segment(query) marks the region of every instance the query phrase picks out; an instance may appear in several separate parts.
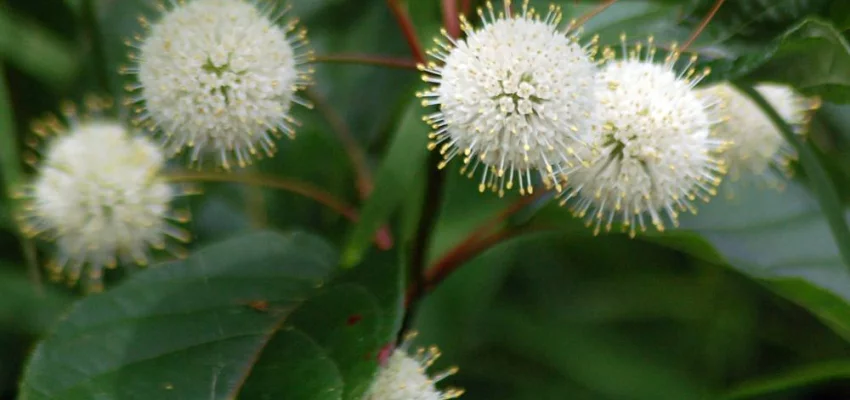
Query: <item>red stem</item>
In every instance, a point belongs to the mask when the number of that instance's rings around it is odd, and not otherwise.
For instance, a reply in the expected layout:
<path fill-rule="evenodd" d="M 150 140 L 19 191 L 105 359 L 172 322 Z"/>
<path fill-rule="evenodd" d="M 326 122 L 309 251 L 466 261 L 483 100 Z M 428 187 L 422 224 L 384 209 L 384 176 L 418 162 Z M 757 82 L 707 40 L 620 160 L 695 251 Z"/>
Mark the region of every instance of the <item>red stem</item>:
<path fill-rule="evenodd" d="M 360 64 L 380 66 L 390 68 L 407 69 L 416 70 L 417 61 L 409 59 L 403 59 L 381 56 L 353 54 L 340 54 L 336 55 L 319 55 L 314 57 L 314 62 L 323 63 L 343 63 Z"/>
<path fill-rule="evenodd" d="M 166 175 L 166 179 L 172 182 L 213 182 L 236 183 L 278 189 L 298 194 L 311 199 L 335 211 L 350 220 L 356 222 L 359 218 L 359 214 L 356 208 L 335 197 L 331 194 L 321 189 L 306 183 L 288 179 L 282 179 L 274 177 L 239 175 L 206 173 L 202 172 L 180 172 Z M 382 249 L 388 249 L 392 247 L 392 239 L 385 228 L 376 233 L 375 240 L 378 247 Z"/>
<path fill-rule="evenodd" d="M 706 27 L 716 14 L 725 1 L 726 0 L 716 0 L 716 1 L 713 7 L 690 37 L 683 45 L 679 51 L 685 51 L 697 38 Z"/>
<path fill-rule="evenodd" d="M 443 23 L 446 30 L 452 38 L 458 38 L 461 32 L 460 27 L 459 16 L 457 6 L 457 0 L 442 0 Z"/>
<path fill-rule="evenodd" d="M 589 12 L 583 15 L 576 20 L 575 26 L 576 28 L 581 26 L 589 20 L 602 12 L 615 3 L 618 0 L 606 0 L 605 2 L 593 9 Z"/>
<path fill-rule="evenodd" d="M 312 89 L 307 89 L 305 92 L 306 97 L 315 105 L 317 111 L 324 116 L 328 123 L 339 138 L 342 143 L 348 155 L 357 179 L 356 185 L 361 199 L 368 197 L 372 190 L 373 186 L 371 172 L 367 164 L 365 154 L 355 139 L 350 129 L 343 119 L 331 106 L 324 97 Z"/>
<path fill-rule="evenodd" d="M 371 193 L 374 186 L 371 171 L 367 163 L 365 154 L 355 139 L 350 129 L 343 119 L 330 105 L 323 96 L 311 89 L 306 89 L 305 94 L 310 101 L 315 104 L 316 110 L 323 115 L 342 142 L 352 164 L 356 177 L 356 185 L 361 200 L 366 199 Z M 389 227 L 385 225 L 377 232 L 376 243 L 381 250 L 389 250 L 393 245 L 393 237 Z"/>
<path fill-rule="evenodd" d="M 466 16 L 469 16 L 472 11 L 472 0 L 462 0 L 462 4 L 461 9 L 462 14 Z"/>
<path fill-rule="evenodd" d="M 477 229 L 463 242 L 456 247 L 462 246 L 484 236 L 494 229 L 500 224 L 507 220 L 511 216 L 522 210 L 524 208 L 540 198 L 548 192 L 545 191 L 536 191 L 533 195 L 523 196 L 508 207 L 502 210 L 491 219 L 483 224 Z"/>
<path fill-rule="evenodd" d="M 495 217 L 489 220 L 477 228 L 460 243 L 450 250 L 426 270 L 425 282 L 422 293 L 415 287 L 411 286 L 407 293 L 406 300 L 408 305 L 415 298 L 423 295 L 437 285 L 454 271 L 466 262 L 503 240 L 523 232 L 507 229 L 490 234 L 497 226 L 542 196 L 546 191 L 538 191 L 534 195 L 522 197 L 511 205 L 498 213 Z"/>
<path fill-rule="evenodd" d="M 419 63 L 425 63 L 425 54 L 419 41 L 414 27 L 407 10 L 400 5 L 398 0 L 387 0 L 388 5 L 402 31 L 409 46 L 414 59 Z"/>

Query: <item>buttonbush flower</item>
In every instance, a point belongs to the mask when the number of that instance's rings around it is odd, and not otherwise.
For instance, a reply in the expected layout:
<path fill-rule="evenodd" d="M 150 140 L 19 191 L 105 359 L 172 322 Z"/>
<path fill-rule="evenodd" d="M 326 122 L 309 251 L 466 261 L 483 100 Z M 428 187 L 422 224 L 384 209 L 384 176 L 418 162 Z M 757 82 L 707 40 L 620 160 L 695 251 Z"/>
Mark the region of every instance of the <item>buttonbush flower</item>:
<path fill-rule="evenodd" d="M 169 10 L 162 6 L 163 16 L 151 25 L 144 17 L 139 20 L 148 28 L 147 37 L 136 36 L 136 44 L 127 43 L 139 51 L 130 55 L 137 65 L 122 70 L 137 77 L 139 83 L 127 86 L 134 94 L 129 102 L 136 104 L 140 122 L 149 129 L 162 132 L 167 150 L 173 154 L 191 148 L 190 161 L 197 164 L 206 153 L 213 153 L 221 167 L 229 169 L 234 160 L 240 166 L 244 166 L 263 153 L 271 157 L 275 151 L 274 137 L 281 133 L 294 137 L 297 122 L 291 115 L 292 102 L 310 106 L 295 93 L 309 84 L 313 71 L 305 64 L 312 59 L 312 52 L 306 50 L 306 31 L 297 29 L 297 19 L 278 26 L 287 9 L 278 9 L 274 2 L 252 2 L 248 0 L 195 0 L 174 2 Z"/>
<path fill-rule="evenodd" d="M 576 168 L 570 175 L 570 187 L 562 193 L 562 204 L 570 203 L 574 213 L 586 219 L 589 226 L 594 225 L 597 234 L 603 226 L 609 231 L 616 219 L 634 237 L 638 228 L 645 231 L 648 221 L 660 231 L 664 229 L 664 216 L 675 224 L 680 210 L 696 211 L 693 200 L 699 198 L 707 201 L 715 192 L 726 166 L 718 154 L 725 144 L 723 140 L 711 137 L 711 128 L 715 122 L 716 100 L 702 97 L 692 89 L 709 71 L 697 71 L 693 66 L 697 58 L 692 58 L 680 73 L 674 68 L 680 56 L 675 44 L 663 63 L 654 62 L 656 50 L 651 37 L 647 46 L 640 45 L 627 52 L 624 35 L 621 47 L 626 59 L 608 62 L 600 71 L 599 78 L 603 85 L 597 96 L 601 104 L 600 112 L 604 123 L 601 134 L 592 139 L 597 154 L 584 150 L 592 160 L 587 167 Z"/>
<path fill-rule="evenodd" d="M 724 154 L 731 180 L 738 180 L 742 174 L 751 174 L 757 177 L 759 183 L 774 188 L 780 188 L 792 172 L 790 163 L 796 158 L 796 153 L 767 115 L 750 99 L 727 82 L 699 90 L 723 100 L 720 110 L 722 121 L 714 131 L 717 137 L 735 143 Z M 812 112 L 818 105 L 816 101 L 804 97 L 797 93 L 790 86 L 764 83 L 754 87 L 774 108 L 779 114 L 798 134 L 803 135 L 807 128 Z"/>
<path fill-rule="evenodd" d="M 78 117 L 73 106 L 67 106 L 65 114 L 71 126 L 66 126 L 55 116 L 33 125 L 35 138 L 47 141 L 36 179 L 22 192 L 24 203 L 23 212 L 19 217 L 26 235 L 55 239 L 58 254 L 50 264 L 51 271 L 57 279 L 64 273 L 70 283 L 76 283 L 87 265 L 86 281 L 90 290 L 99 290 L 103 267 L 112 268 L 117 265 L 116 257 L 141 264 L 148 262 L 149 247 L 166 249 L 179 256 L 183 250 L 167 242 L 168 237 L 186 242 L 190 235 L 173 223 L 186 221 L 188 215 L 170 210 L 170 203 L 182 190 L 165 182 L 159 175 L 165 159 L 159 146 L 142 136 L 133 135 L 124 125 L 107 119 Z M 88 109 L 97 110 L 103 105 L 91 99 Z M 29 143 L 35 148 L 39 141 Z"/>
<path fill-rule="evenodd" d="M 426 371 L 437 359 L 440 355 L 439 350 L 433 346 L 426 350 L 421 348 L 412 356 L 408 354 L 408 347 L 415 334 L 410 334 L 399 348 L 395 349 L 381 368 L 372 385 L 365 395 L 364 400 L 446 400 L 460 397 L 465 391 L 458 389 L 448 389 L 442 392 L 435 387 L 435 383 L 457 372 L 457 367 L 453 368 L 432 377 L 428 375 Z"/>
<path fill-rule="evenodd" d="M 430 135 L 429 149 L 438 150 L 444 157 L 441 167 L 457 156 L 461 156 L 465 165 L 460 171 L 471 176 L 480 171 L 480 190 L 491 189 L 501 195 L 517 183 L 521 194 L 533 193 L 532 171 L 538 171 L 544 182 L 559 185 L 558 171 L 579 162 L 575 148 L 583 145 L 577 141 L 579 135 L 595 129 L 595 108 L 596 38 L 587 45 L 580 44 L 577 31 L 572 31 L 572 23 L 563 30 L 559 29 L 562 16 L 560 9 L 553 4 L 545 15 L 539 14 L 525 2 L 519 12 L 511 13 L 510 1 L 505 0 L 503 11 L 496 11 L 490 2 L 486 2 L 486 10 L 477 10 L 483 25 L 477 29 L 461 16 L 461 26 L 467 37 L 455 40 L 443 31 L 446 41 L 436 40 L 437 47 L 428 52 L 433 61 L 419 67 L 425 74 L 422 78 L 434 86 L 419 94 L 425 106 L 438 106 L 439 110 L 424 118 L 435 129 Z"/>

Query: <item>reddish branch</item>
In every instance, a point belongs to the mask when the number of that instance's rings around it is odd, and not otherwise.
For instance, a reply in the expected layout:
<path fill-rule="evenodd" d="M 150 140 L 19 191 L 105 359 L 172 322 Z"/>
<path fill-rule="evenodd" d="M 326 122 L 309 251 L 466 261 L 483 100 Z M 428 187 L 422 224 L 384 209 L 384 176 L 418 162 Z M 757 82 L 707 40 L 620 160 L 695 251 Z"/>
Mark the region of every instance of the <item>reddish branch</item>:
<path fill-rule="evenodd" d="M 357 182 L 356 185 L 361 198 L 365 198 L 371 193 L 373 186 L 372 175 L 367 164 L 365 154 L 355 139 L 350 129 L 341 116 L 328 103 L 325 98 L 314 90 L 308 89 L 304 92 L 307 97 L 315 106 L 317 111 L 322 114 L 338 137 L 342 143 L 348 155 L 355 173 Z"/>
<path fill-rule="evenodd" d="M 460 35 L 460 27 L 459 16 L 457 8 L 457 0 L 442 0 L 443 24 L 446 30 L 452 38 L 458 38 Z"/>
<path fill-rule="evenodd" d="M 360 218 L 357 209 L 323 190 L 307 183 L 289 179 L 282 179 L 273 177 L 208 173 L 204 172 L 182 172 L 169 174 L 165 177 L 171 182 L 213 182 L 236 183 L 285 190 L 311 199 L 327 207 L 352 221 L 356 221 Z M 376 234 L 375 241 L 379 248 L 387 249 L 392 247 L 392 239 L 385 227 Z"/>
<path fill-rule="evenodd" d="M 371 193 L 374 186 L 371 171 L 367 163 L 365 154 L 355 139 L 350 129 L 343 119 L 320 94 L 311 89 L 307 89 L 305 93 L 309 100 L 314 104 L 316 108 L 325 118 L 342 142 L 348 156 L 355 172 L 357 189 L 361 200 L 366 199 Z M 376 243 L 381 250 L 387 250 L 393 246 L 393 238 L 390 230 L 388 226 L 383 226 L 377 233 Z"/>
<path fill-rule="evenodd" d="M 371 55 L 349 54 L 341 54 L 337 55 L 321 55 L 315 56 L 314 61 L 321 63 L 345 63 L 371 65 L 386 67 L 390 68 L 407 69 L 417 70 L 416 61 L 411 59 L 405 59 Z"/>
<path fill-rule="evenodd" d="M 419 63 L 425 63 L 425 54 L 419 41 L 414 27 L 407 10 L 401 6 L 399 0 L 387 0 L 388 5 L 403 33 L 414 58 Z"/>
<path fill-rule="evenodd" d="M 726 0 L 716 0 L 715 4 L 697 28 L 690 37 L 683 45 L 680 51 L 685 51 L 697 38 L 707 26 L 709 22 L 713 19 L 717 12 Z"/>
<path fill-rule="evenodd" d="M 606 0 L 605 2 L 591 10 L 591 11 L 583 15 L 576 20 L 575 27 L 579 27 L 595 16 L 599 14 L 604 11 L 616 2 L 618 0 Z"/>
<path fill-rule="evenodd" d="M 461 9 L 462 14 L 466 16 L 469 16 L 472 10 L 472 0 L 462 0 L 462 4 Z"/>
<path fill-rule="evenodd" d="M 505 229 L 493 233 L 489 233 L 497 228 L 499 224 L 504 223 L 508 218 L 543 196 L 546 191 L 539 191 L 533 195 L 523 197 L 477 228 L 460 243 L 445 254 L 428 269 L 425 275 L 424 284 L 420 289 L 412 285 L 408 290 L 406 298 L 406 305 L 418 298 L 435 287 L 453 272 L 468 261 L 474 258 L 495 245 L 507 239 L 523 233 L 523 231 Z"/>

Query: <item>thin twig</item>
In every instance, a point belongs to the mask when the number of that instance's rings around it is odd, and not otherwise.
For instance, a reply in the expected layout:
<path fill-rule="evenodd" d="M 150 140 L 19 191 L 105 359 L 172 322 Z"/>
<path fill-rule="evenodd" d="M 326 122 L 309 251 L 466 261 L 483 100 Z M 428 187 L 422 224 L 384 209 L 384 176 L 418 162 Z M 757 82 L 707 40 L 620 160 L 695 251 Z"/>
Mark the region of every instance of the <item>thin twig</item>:
<path fill-rule="evenodd" d="M 334 54 L 330 55 L 318 55 L 314 57 L 313 61 L 317 63 L 342 63 L 380 66 L 389 68 L 402 69 L 417 70 L 417 63 L 415 60 L 372 55 L 350 54 Z"/>
<path fill-rule="evenodd" d="M 356 176 L 356 186 L 361 199 L 365 198 L 371 193 L 373 186 L 372 175 L 366 161 L 366 157 L 362 149 L 355 139 L 348 125 L 343 119 L 321 94 L 312 89 L 307 89 L 305 92 L 306 97 L 313 103 L 317 111 L 324 116 L 328 123 L 341 141 L 350 160 Z"/>
<path fill-rule="evenodd" d="M 443 158 L 439 152 L 434 151 L 428 157 L 428 175 L 426 187 L 426 198 L 423 203 L 418 224 L 418 228 L 412 246 L 410 261 L 410 279 L 412 279 L 412 288 L 411 301 L 408 305 L 406 314 L 402 323 L 401 333 L 409 329 L 415 316 L 419 299 L 426 290 L 426 278 L 427 256 L 442 201 L 442 195 L 444 188 L 445 175 L 443 170 L 436 167 Z"/>
<path fill-rule="evenodd" d="M 534 195 L 524 196 L 481 225 L 470 234 L 460 243 L 448 251 L 425 272 L 424 281 L 418 286 L 411 286 L 407 294 L 407 300 L 408 305 L 414 302 L 437 285 L 456 269 L 485 250 L 499 242 L 520 232 L 520 231 L 506 229 L 497 232 L 491 233 L 497 226 L 544 195 L 547 191 L 538 191 Z"/>
<path fill-rule="evenodd" d="M 501 211 L 492 218 L 483 224 L 471 234 L 469 236 L 464 242 L 470 242 L 484 236 L 496 228 L 502 223 L 512 216 L 548 193 L 546 190 L 537 190 L 534 194 L 527 196 L 523 196 L 508 207 Z"/>
<path fill-rule="evenodd" d="M 575 22 L 574 27 L 577 28 L 581 26 L 589 20 L 604 11 L 616 2 L 618 0 L 606 0 L 606 1 L 593 9 L 587 13 L 579 17 Z"/>
<path fill-rule="evenodd" d="M 365 153 L 354 137 L 349 126 L 339 114 L 330 105 L 325 98 L 315 91 L 311 89 L 306 89 L 305 94 L 314 104 L 317 110 L 323 115 L 342 142 L 355 171 L 356 179 L 356 186 L 361 200 L 365 200 L 372 192 L 374 185 L 372 174 L 367 162 Z M 381 250 L 387 250 L 392 247 L 394 240 L 389 226 L 386 225 L 381 227 L 377 234 L 380 238 L 377 242 Z"/>
<path fill-rule="evenodd" d="M 459 16 L 457 8 L 457 0 L 442 0 L 442 4 L 443 24 L 446 30 L 452 38 L 458 38 L 460 35 L 460 27 Z"/>
<path fill-rule="evenodd" d="M 166 174 L 166 179 L 173 182 L 213 182 L 236 183 L 278 189 L 298 194 L 311 199 L 333 210 L 351 220 L 355 220 L 359 217 L 355 208 L 336 198 L 331 194 L 309 184 L 295 180 L 256 175 L 215 174 L 216 173 L 188 171 L 180 171 L 182 172 Z"/>
<path fill-rule="evenodd" d="M 358 221 L 359 213 L 354 207 L 335 197 L 331 194 L 307 183 L 292 180 L 273 177 L 253 175 L 213 174 L 215 173 L 182 171 L 183 172 L 167 174 L 166 179 L 173 182 L 215 182 L 234 183 L 258 186 L 283 190 L 298 194 L 311 199 L 327 207 L 352 221 Z M 383 229 L 376 234 L 375 240 L 380 249 L 386 249 L 392 247 L 391 240 L 384 228 Z M 386 243 L 389 238 L 390 242 Z"/>
<path fill-rule="evenodd" d="M 692 34 L 689 38 L 682 46 L 680 51 L 685 51 L 697 38 L 707 26 L 708 24 L 713 18 L 725 1 L 726 0 L 716 0 L 715 4 L 697 28 Z"/>
<path fill-rule="evenodd" d="M 406 9 L 401 6 L 399 0 L 387 0 L 387 3 L 401 29 L 409 46 L 414 59 L 419 63 L 425 63 L 425 54 L 419 41 L 414 26 Z"/>

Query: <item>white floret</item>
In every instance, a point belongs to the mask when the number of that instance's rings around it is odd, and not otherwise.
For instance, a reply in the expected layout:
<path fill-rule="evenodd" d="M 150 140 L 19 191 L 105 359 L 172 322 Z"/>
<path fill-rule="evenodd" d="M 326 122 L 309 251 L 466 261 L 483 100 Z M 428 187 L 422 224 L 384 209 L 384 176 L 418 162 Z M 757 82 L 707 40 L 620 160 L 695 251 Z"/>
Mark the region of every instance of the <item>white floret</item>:
<path fill-rule="evenodd" d="M 599 127 L 595 113 L 595 38 L 588 47 L 580 44 L 576 32 L 559 30 L 561 14 L 557 7 L 551 6 L 546 16 L 538 14 L 525 3 L 521 11 L 510 15 L 509 4 L 506 0 L 505 11 L 497 12 L 488 1 L 486 10 L 478 10 L 484 26 L 476 29 L 464 18 L 461 25 L 467 37 L 456 40 L 444 33 L 449 43 L 437 41 L 438 47 L 429 52 L 434 61 L 420 68 L 427 73 L 422 78 L 434 86 L 420 95 L 425 106 L 439 106 L 438 111 L 426 116 L 426 121 L 434 127 L 429 148 L 438 150 L 445 157 L 441 167 L 456 156 L 462 157 L 465 165 L 462 172 L 472 176 L 480 169 L 480 191 L 489 188 L 502 194 L 516 182 L 522 195 L 533 191 L 532 172 L 541 176 L 544 182 L 558 184 L 557 171 L 580 162 L 576 155 L 576 148 L 584 145 L 576 141 L 579 136 Z"/>
<path fill-rule="evenodd" d="M 379 371 L 370 388 L 365 395 L 363 400 L 446 400 L 460 397 L 465 392 L 460 389 L 450 389 L 443 391 L 436 388 L 435 384 L 446 377 L 456 373 L 457 367 L 432 377 L 428 375 L 427 370 L 436 360 L 440 354 L 436 347 L 431 347 L 427 350 L 419 349 L 415 355 L 411 356 L 407 351 L 412 334 L 405 343 L 397 349 L 394 350 Z"/>
<path fill-rule="evenodd" d="M 168 236 L 184 241 L 188 239 L 188 233 L 174 226 L 170 220 L 178 221 L 186 218 L 171 211 L 170 203 L 180 190 L 165 182 L 159 175 L 165 160 L 160 148 L 145 137 L 131 135 L 126 127 L 116 122 L 97 120 L 77 124 L 69 130 L 58 130 L 60 135 L 49 141 L 36 178 L 25 193 L 26 206 L 22 219 L 25 233 L 56 240 L 57 255 L 52 266 L 55 274 L 65 273 L 70 282 L 78 281 L 84 268 L 88 267 L 87 280 L 97 288 L 104 267 L 111 268 L 117 266 L 117 258 L 142 264 L 147 262 L 150 247 L 165 248 Z M 45 131 L 39 128 L 39 135 L 43 136 Z"/>
<path fill-rule="evenodd" d="M 699 91 L 722 99 L 722 106 L 719 111 L 723 121 L 713 131 L 717 137 L 734 143 L 724 154 L 732 180 L 736 180 L 746 173 L 755 176 L 758 182 L 769 187 L 781 187 L 791 173 L 790 162 L 797 157 L 794 150 L 771 120 L 752 100 L 728 83 L 720 83 Z M 817 103 L 798 94 L 789 86 L 774 84 L 759 84 L 754 87 L 774 108 L 783 119 L 800 135 L 804 134 L 809 121 L 810 113 Z"/>
<path fill-rule="evenodd" d="M 138 91 L 132 100 L 139 103 L 140 120 L 149 128 L 164 134 L 166 148 L 173 154 L 191 148 L 191 162 L 198 162 L 205 154 L 212 153 L 220 165 L 228 169 L 234 160 L 240 167 L 248 164 L 262 152 L 268 156 L 274 155 L 275 147 L 274 137 L 280 133 L 293 137 L 297 123 L 291 116 L 291 103 L 308 104 L 296 96 L 296 91 L 308 84 L 312 71 L 304 65 L 313 55 L 305 49 L 306 31 L 295 32 L 297 20 L 282 26 L 276 25 L 286 10 L 277 11 L 273 3 L 254 3 L 248 0 L 195 0 L 174 4 L 170 10 L 165 10 L 161 18 L 150 26 L 147 36 L 138 44 L 137 67 L 124 70 L 137 76 L 138 84 L 129 88 Z"/>
<path fill-rule="evenodd" d="M 604 227 L 608 231 L 616 221 L 633 236 L 638 229 L 645 230 L 648 221 L 660 231 L 664 229 L 665 218 L 676 225 L 679 211 L 696 211 L 693 201 L 698 198 L 706 201 L 717 192 L 715 188 L 725 170 L 724 164 L 717 154 L 725 145 L 724 141 L 711 136 L 711 129 L 716 120 L 713 110 L 717 100 L 699 95 L 692 88 L 707 72 L 697 73 L 692 67 L 695 57 L 678 73 L 675 67 L 679 54 L 674 48 L 663 64 L 654 62 L 655 49 L 650 40 L 645 57 L 640 47 L 623 60 L 609 62 L 598 74 L 604 87 L 598 94 L 604 123 L 602 133 L 594 138 L 595 154 L 583 149 L 592 160 L 588 167 L 580 167 L 570 173 L 569 187 L 563 194 L 562 204 L 569 203 L 578 216 L 586 218 L 588 225 L 594 225 L 597 233 Z"/>

